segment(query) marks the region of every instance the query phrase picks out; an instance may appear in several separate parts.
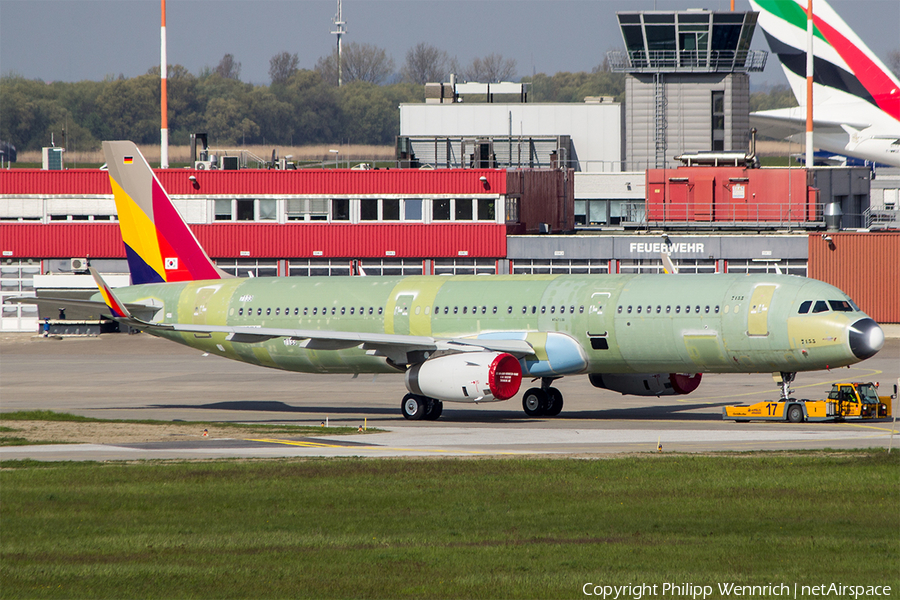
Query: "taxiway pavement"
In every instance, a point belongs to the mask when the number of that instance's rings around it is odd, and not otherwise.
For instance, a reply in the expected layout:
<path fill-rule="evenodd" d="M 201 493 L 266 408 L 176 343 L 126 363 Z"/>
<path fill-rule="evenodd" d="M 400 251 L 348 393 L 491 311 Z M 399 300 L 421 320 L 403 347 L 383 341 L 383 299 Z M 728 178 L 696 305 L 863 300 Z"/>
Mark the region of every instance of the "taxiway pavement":
<path fill-rule="evenodd" d="M 187 458 L 309 456 L 446 456 L 554 454 L 586 456 L 628 452 L 655 452 L 660 442 L 664 452 L 697 452 L 898 446 L 900 435 L 891 440 L 893 423 L 740 423 L 721 421 L 722 405 L 778 398 L 778 390 L 770 375 L 705 375 L 698 390 L 687 396 L 633 397 L 591 387 L 586 377 L 567 377 L 557 383 L 565 398 L 565 409 L 558 417 L 531 419 L 521 409 L 521 395 L 510 401 L 477 406 L 446 403 L 439 422 L 406 422 L 400 413 L 400 400 L 406 392 L 401 375 L 361 376 L 357 377 L 289 373 L 230 361 L 145 335 L 106 335 L 95 338 L 42 339 L 26 334 L 4 334 L 0 340 L 0 411 L 50 410 L 106 419 L 139 419 L 315 425 L 366 425 L 387 431 L 360 437 L 329 436 L 327 430 L 312 438 L 295 438 L 211 439 L 119 445 L 82 444 L 0 447 L 0 460 L 27 458 L 42 460 L 115 460 Z M 798 398 L 823 398 L 836 381 L 880 381 L 885 394 L 900 377 L 900 339 L 889 338 L 880 354 L 850 368 L 798 374 L 794 387 Z"/>

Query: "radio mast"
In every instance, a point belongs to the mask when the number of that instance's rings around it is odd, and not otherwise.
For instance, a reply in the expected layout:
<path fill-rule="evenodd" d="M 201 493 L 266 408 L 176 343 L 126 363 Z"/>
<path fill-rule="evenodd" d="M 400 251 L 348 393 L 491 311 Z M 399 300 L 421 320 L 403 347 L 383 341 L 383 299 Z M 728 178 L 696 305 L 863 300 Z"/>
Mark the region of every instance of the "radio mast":
<path fill-rule="evenodd" d="M 333 20 L 336 29 L 330 33 L 337 35 L 337 66 L 338 82 L 339 88 L 342 84 L 342 35 L 347 31 L 344 29 L 345 23 L 342 18 L 342 4 L 341 0 L 337 0 L 337 12 Z"/>

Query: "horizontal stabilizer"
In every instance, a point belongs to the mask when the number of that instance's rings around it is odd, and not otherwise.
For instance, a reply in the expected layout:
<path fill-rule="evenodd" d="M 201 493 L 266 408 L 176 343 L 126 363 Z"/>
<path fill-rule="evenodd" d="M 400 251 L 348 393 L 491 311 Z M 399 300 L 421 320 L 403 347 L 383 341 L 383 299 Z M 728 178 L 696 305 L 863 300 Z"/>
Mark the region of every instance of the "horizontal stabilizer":
<path fill-rule="evenodd" d="M 48 297 L 9 297 L 4 302 L 8 304 L 34 304 L 46 311 L 54 311 L 75 309 L 96 311 L 97 315 L 106 314 L 110 312 L 107 304 L 103 301 Z M 135 317 L 142 320 L 151 320 L 160 308 L 157 307 L 134 303 L 123 303 L 127 310 Z"/>

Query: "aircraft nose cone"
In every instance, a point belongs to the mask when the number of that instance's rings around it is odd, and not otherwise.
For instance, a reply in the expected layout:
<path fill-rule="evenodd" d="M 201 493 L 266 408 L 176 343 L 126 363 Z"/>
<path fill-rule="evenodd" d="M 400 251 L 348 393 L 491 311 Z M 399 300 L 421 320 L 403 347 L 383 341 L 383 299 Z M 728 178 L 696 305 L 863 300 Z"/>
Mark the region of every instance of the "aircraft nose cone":
<path fill-rule="evenodd" d="M 849 328 L 849 341 L 851 350 L 855 356 L 861 359 L 866 359 L 874 355 L 883 347 L 885 338 L 884 333 L 880 326 L 872 318 L 865 318 L 857 321 Z"/>

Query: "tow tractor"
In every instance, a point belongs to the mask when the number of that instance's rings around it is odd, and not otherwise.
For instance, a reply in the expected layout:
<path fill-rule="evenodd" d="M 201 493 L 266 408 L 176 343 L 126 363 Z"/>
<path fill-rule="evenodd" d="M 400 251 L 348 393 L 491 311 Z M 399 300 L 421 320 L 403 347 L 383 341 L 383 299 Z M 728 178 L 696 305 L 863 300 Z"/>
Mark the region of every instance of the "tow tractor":
<path fill-rule="evenodd" d="M 826 421 L 885 419 L 892 417 L 892 400 L 897 397 L 897 385 L 894 386 L 894 394 L 890 396 L 878 396 L 877 392 L 878 384 L 857 382 L 835 383 L 826 400 L 790 399 L 791 390 L 787 387 L 791 380 L 785 381 L 787 373 L 782 373 L 782 398 L 777 401 L 765 401 L 750 405 L 735 405 L 723 407 L 723 419 L 744 422 L 752 420 L 787 421 L 792 423 Z"/>

